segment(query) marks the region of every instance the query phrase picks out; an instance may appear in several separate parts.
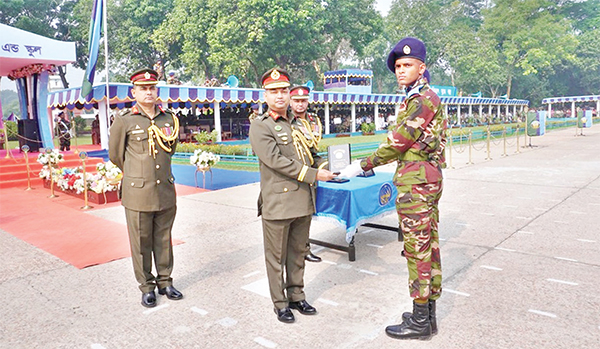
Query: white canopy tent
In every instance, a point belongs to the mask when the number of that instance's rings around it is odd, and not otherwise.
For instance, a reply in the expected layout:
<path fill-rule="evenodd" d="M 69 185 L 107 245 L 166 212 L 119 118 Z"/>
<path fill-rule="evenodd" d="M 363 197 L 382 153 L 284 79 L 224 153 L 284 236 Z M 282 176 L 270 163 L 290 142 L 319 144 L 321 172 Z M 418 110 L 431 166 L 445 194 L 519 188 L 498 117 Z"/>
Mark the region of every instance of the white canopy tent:
<path fill-rule="evenodd" d="M 52 39 L 35 34 L 0 23 L 0 77 L 8 76 L 11 80 L 15 80 L 19 97 L 22 120 L 36 120 L 27 124 L 36 126 L 33 131 L 20 136 L 29 140 L 34 132 L 37 138 L 34 142 L 39 142 L 42 147 L 53 148 L 51 127 L 52 123 L 47 109 L 48 83 L 48 78 L 57 66 L 68 64 L 76 61 L 76 50 L 74 42 L 65 42 Z"/>

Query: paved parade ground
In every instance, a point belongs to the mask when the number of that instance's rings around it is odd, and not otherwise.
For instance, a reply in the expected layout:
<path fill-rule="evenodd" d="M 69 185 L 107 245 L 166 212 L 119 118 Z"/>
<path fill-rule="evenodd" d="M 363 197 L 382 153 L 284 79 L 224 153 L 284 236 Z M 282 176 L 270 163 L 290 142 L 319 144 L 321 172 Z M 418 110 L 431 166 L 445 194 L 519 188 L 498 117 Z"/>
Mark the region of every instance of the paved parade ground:
<path fill-rule="evenodd" d="M 305 279 L 307 300 L 319 310 L 317 317 L 296 314 L 296 324 L 282 324 L 276 319 L 268 293 L 263 252 L 261 223 L 256 214 L 257 183 L 178 197 L 178 211 L 172 238 L 182 242 L 175 246 L 174 284 L 186 297 L 181 301 L 170 301 L 159 295 L 157 308 L 147 309 L 140 305 L 141 295 L 134 277 L 130 257 L 80 269 L 0 229 L 0 292 L 3 296 L 0 308 L 0 348 L 439 348 L 600 348 L 600 175 L 600 126 L 595 126 L 576 138 L 574 128 L 554 131 L 530 141 L 535 147 L 522 147 L 517 155 L 514 141 L 503 158 L 503 144 L 492 144 L 491 161 L 483 151 L 474 152 L 472 164 L 466 164 L 468 152 L 452 153 L 452 169 L 445 170 L 445 186 L 440 208 L 440 232 L 444 292 L 437 304 L 439 334 L 426 342 L 393 340 L 385 335 L 385 326 L 400 322 L 402 312 L 411 310 L 405 260 L 400 256 L 401 246 L 393 232 L 361 227 L 356 237 L 357 261 L 349 262 L 345 253 L 313 245 L 313 251 L 325 260 L 319 264 L 307 263 Z M 83 212 L 79 221 L 63 221 L 64 226 L 78 226 L 85 232 L 87 220 L 126 231 L 123 207 L 114 204 Z M 324 221 L 315 221 L 310 237 L 343 245 L 345 236 L 343 229 Z M 377 222 L 396 226 L 397 219 L 392 213 Z M 33 207 L 22 214 L 34 220 L 41 207 Z"/>

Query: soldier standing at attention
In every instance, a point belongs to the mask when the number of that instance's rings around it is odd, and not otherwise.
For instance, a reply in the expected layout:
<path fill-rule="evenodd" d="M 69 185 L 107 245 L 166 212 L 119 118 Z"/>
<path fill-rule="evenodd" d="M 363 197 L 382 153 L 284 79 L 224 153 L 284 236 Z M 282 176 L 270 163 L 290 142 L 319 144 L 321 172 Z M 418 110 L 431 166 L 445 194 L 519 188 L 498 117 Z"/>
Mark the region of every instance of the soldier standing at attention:
<path fill-rule="evenodd" d="M 259 159 L 261 190 L 258 201 L 258 215 L 262 217 L 265 259 L 271 297 L 278 320 L 285 323 L 290 323 L 296 321 L 291 309 L 296 309 L 303 315 L 313 315 L 318 312 L 306 300 L 304 292 L 304 275 L 306 247 L 312 216 L 315 212 L 315 190 L 314 185 L 317 180 L 326 181 L 336 177 L 330 171 L 313 167 L 314 159 L 309 148 L 300 144 L 303 137 L 295 128 L 295 118 L 286 112 L 290 102 L 290 78 L 286 71 L 275 68 L 266 72 L 261 78 L 268 110 L 251 123 L 250 132 L 250 140 L 253 150 Z"/>
<path fill-rule="evenodd" d="M 424 43 L 417 39 L 408 37 L 400 40 L 389 54 L 387 63 L 390 70 L 395 73 L 399 85 L 406 89 L 407 95 L 401 106 L 396 123 L 388 135 L 387 142 L 383 144 L 370 156 L 359 162 L 355 162 L 341 172 L 340 177 L 346 172 L 353 174 L 395 161 L 398 163 L 394 180 L 398 193 L 396 205 L 404 240 L 404 248 L 409 274 L 409 291 L 413 301 L 413 313 L 403 313 L 403 323 L 386 327 L 386 334 L 396 339 L 419 339 L 426 340 L 437 333 L 436 312 L 436 300 L 440 297 L 442 280 L 438 228 L 439 214 L 438 205 L 442 192 L 442 169 L 445 165 L 444 150 L 447 121 L 440 103 L 440 99 L 423 78 L 426 68 L 426 49 Z"/>
<path fill-rule="evenodd" d="M 306 141 L 310 147 L 314 148 L 314 153 L 318 152 L 318 142 L 320 141 L 322 134 L 322 127 L 318 116 L 312 115 L 307 112 L 310 89 L 305 86 L 296 86 L 290 89 L 290 107 L 293 114 L 297 121 L 299 122 L 298 125 L 305 135 Z M 311 262 L 322 262 L 321 258 L 313 254 L 310 249 L 310 243 L 307 243 L 308 252 L 305 257 L 305 260 Z M 321 167 L 322 164 L 326 164 L 326 161 L 320 160 L 317 166 Z"/>
<path fill-rule="evenodd" d="M 135 276 L 142 294 L 142 305 L 146 307 L 156 307 L 156 296 L 154 290 L 157 285 L 161 294 L 172 300 L 178 300 L 184 297 L 172 284 L 173 252 L 171 232 L 176 212 L 176 195 L 174 181 L 171 171 L 171 158 L 175 151 L 179 126 L 178 118 L 157 104 L 158 92 L 156 85 L 158 81 L 158 73 L 150 69 L 140 69 L 130 77 L 133 84 L 132 93 L 137 105 L 116 117 L 110 129 L 109 150 L 109 159 L 124 172 L 121 184 L 121 198 L 125 211 Z M 157 276 L 152 275 L 153 255 Z"/>

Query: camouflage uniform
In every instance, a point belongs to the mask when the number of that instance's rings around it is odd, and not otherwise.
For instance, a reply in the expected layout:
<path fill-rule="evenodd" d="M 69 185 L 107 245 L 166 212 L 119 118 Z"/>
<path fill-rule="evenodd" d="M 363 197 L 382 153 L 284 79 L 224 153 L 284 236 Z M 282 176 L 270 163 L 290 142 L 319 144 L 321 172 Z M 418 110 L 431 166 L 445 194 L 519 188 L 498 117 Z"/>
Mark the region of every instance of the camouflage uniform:
<path fill-rule="evenodd" d="M 442 193 L 442 169 L 445 165 L 444 152 L 447 121 L 440 103 L 440 99 L 429 86 L 423 78 L 410 90 L 402 105 L 397 119 L 397 123 L 389 133 L 387 142 L 360 164 L 364 171 L 395 161 L 399 162 L 394 180 L 398 193 L 396 205 L 404 238 L 404 247 L 409 273 L 409 287 L 410 295 L 413 299 L 428 300 L 436 300 L 440 297 L 442 280 L 438 230 L 439 215 L 438 203 Z"/>

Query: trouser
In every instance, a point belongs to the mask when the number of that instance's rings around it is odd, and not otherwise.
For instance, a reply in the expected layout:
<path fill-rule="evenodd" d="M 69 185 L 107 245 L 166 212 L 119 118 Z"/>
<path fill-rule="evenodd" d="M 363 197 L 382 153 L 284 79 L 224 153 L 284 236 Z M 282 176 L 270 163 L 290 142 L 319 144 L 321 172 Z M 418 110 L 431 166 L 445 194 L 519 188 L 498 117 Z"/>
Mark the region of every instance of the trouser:
<path fill-rule="evenodd" d="M 262 219 L 264 243 L 265 258 L 271 298 L 276 309 L 281 309 L 287 307 L 289 302 L 294 302 L 305 300 L 304 283 L 305 256 L 307 252 L 307 243 L 312 215 L 282 220 L 270 220 Z"/>
<path fill-rule="evenodd" d="M 437 300 L 441 294 L 442 274 L 438 232 L 439 212 L 438 205 L 442 192 L 443 187 L 441 182 L 407 185 L 397 185 L 398 196 L 396 202 L 396 206 L 404 239 L 404 248 L 409 277 L 409 292 L 411 297 L 416 300 Z"/>
<path fill-rule="evenodd" d="M 69 151 L 70 149 L 70 137 L 63 135 L 61 135 L 59 141 L 60 147 L 60 151 Z"/>
<path fill-rule="evenodd" d="M 157 284 L 160 289 L 172 285 L 172 280 L 171 275 L 173 267 L 173 250 L 171 238 L 171 232 L 176 212 L 176 206 L 162 211 L 148 212 L 144 212 L 136 211 L 125 208 L 133 266 L 136 280 L 138 281 L 140 290 L 144 293 L 153 291 Z M 156 278 L 152 273 L 152 267 L 153 255 L 157 274 Z"/>

